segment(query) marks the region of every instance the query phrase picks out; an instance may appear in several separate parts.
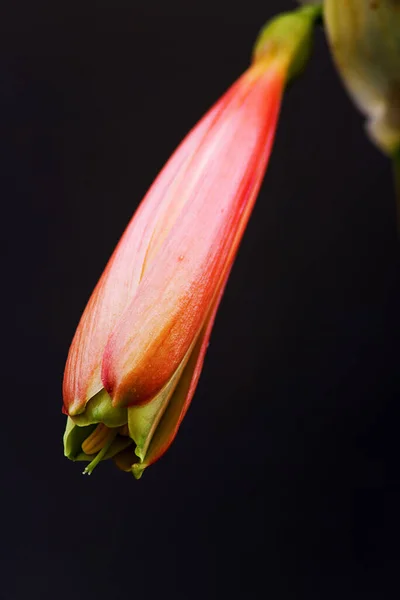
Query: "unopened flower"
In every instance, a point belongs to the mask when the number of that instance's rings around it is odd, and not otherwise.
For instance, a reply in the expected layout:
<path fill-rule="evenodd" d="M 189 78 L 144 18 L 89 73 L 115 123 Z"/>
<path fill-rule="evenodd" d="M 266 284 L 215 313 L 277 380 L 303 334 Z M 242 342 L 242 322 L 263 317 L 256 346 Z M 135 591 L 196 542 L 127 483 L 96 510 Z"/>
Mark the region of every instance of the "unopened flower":
<path fill-rule="evenodd" d="M 70 459 L 90 462 L 85 471 L 90 473 L 100 460 L 113 458 L 118 467 L 139 477 L 145 468 L 159 458 L 171 444 L 190 403 L 198 381 L 215 316 L 227 279 L 264 175 L 275 132 L 282 94 L 288 75 L 301 69 L 307 56 L 313 19 L 305 8 L 291 15 L 286 15 L 268 25 L 256 46 L 253 63 L 186 137 L 158 176 L 130 222 L 96 287 L 82 316 L 68 355 L 63 384 L 64 410 L 69 416 L 64 438 L 65 452 Z"/>
<path fill-rule="evenodd" d="M 400 2 L 396 0 L 324 0 L 324 20 L 334 59 L 346 86 L 354 101 L 367 118 L 367 129 L 372 139 L 386 154 L 393 155 L 400 147 Z"/>

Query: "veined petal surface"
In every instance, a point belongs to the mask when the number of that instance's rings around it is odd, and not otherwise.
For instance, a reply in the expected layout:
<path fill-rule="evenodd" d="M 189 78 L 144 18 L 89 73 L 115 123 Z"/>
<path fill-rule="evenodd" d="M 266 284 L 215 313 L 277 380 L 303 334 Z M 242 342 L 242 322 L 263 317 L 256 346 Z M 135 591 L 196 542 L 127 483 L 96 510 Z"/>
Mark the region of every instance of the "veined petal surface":
<path fill-rule="evenodd" d="M 102 381 L 113 400 L 114 406 L 141 404 L 151 401 L 173 375 L 204 323 L 212 303 L 213 297 L 226 267 L 234 245 L 240 243 L 237 234 L 243 220 L 243 215 L 250 212 L 263 177 L 274 135 L 284 82 L 285 73 L 278 63 L 267 68 L 263 64 L 254 64 L 217 103 L 221 108 L 189 160 L 180 167 L 174 191 L 180 210 L 166 234 L 157 222 L 155 230 L 160 231 L 162 240 L 157 249 L 157 260 L 151 260 L 132 300 L 117 323 L 108 341 L 103 360 Z"/>
<path fill-rule="evenodd" d="M 108 263 L 83 313 L 70 348 L 64 374 L 63 393 L 65 412 L 72 415 L 81 413 L 90 398 L 100 391 L 103 386 L 101 379 L 101 364 L 106 343 L 113 329 L 134 296 L 141 278 L 154 255 L 160 239 L 160 230 L 164 236 L 176 217 L 179 198 L 174 192 L 179 183 L 185 164 L 190 163 L 192 156 L 220 111 L 222 106 L 218 102 L 184 140 L 162 170 L 132 218 Z"/>

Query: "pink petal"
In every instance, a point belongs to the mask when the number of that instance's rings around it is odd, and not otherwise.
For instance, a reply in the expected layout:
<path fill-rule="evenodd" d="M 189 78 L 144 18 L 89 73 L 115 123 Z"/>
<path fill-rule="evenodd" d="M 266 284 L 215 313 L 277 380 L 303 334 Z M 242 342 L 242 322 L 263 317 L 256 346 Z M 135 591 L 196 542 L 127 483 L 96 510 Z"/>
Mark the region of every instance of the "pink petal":
<path fill-rule="evenodd" d="M 193 154 L 222 108 L 218 102 L 184 140 L 168 162 L 155 181 L 134 215 L 109 261 L 83 313 L 70 348 L 64 375 L 63 392 L 65 412 L 72 415 L 82 412 L 88 400 L 103 387 L 100 375 L 103 354 L 109 335 L 134 296 L 150 256 L 154 253 L 161 222 L 166 231 L 171 227 L 171 215 L 176 211 L 177 201 L 174 192 L 185 164 L 190 163 Z"/>
<path fill-rule="evenodd" d="M 253 206 L 264 174 L 274 135 L 284 81 L 284 73 L 281 69 L 256 65 L 249 69 L 220 101 L 221 109 L 194 150 L 190 160 L 186 161 L 179 170 L 177 183 L 174 187 L 171 209 L 175 216 L 166 233 L 162 233 L 164 219 L 158 221 L 154 229 L 161 235 L 163 241 L 150 244 L 149 252 L 152 257 L 133 299 L 116 325 L 108 341 L 103 358 L 102 380 L 115 405 L 129 405 L 145 403 L 151 400 L 171 377 L 202 328 L 224 274 L 231 264 Z"/>

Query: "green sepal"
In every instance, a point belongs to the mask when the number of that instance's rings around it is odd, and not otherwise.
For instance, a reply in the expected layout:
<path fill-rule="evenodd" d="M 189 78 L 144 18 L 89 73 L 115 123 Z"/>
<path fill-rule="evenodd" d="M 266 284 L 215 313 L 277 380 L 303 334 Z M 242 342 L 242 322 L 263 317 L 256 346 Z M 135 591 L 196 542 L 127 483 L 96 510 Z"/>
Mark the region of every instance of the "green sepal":
<path fill-rule="evenodd" d="M 136 479 L 140 479 L 145 469 L 162 455 L 170 445 L 174 438 L 185 413 L 188 407 L 188 397 L 193 380 L 194 373 L 198 367 L 198 362 L 208 330 L 210 316 L 209 316 L 202 329 L 194 345 L 190 350 L 185 361 L 176 385 L 169 399 L 167 406 L 153 435 L 144 459 L 139 462 L 132 462 L 131 469 L 132 474 Z M 214 313 L 211 309 L 210 314 Z"/>
<path fill-rule="evenodd" d="M 84 427 L 78 427 L 70 417 L 68 417 L 66 427 L 63 438 L 64 450 L 64 455 L 71 460 L 77 460 L 77 456 L 82 453 L 81 448 L 83 442 L 92 432 L 96 428 L 95 424 Z"/>
<path fill-rule="evenodd" d="M 102 423 L 108 427 L 112 428 L 121 426 L 126 424 L 128 420 L 127 407 L 113 407 L 111 398 L 104 388 L 92 397 L 86 405 L 84 412 L 78 415 L 74 415 L 72 418 L 74 422 L 81 427 L 93 424 Z"/>
<path fill-rule="evenodd" d="M 143 462 L 154 434 L 161 419 L 168 405 L 192 351 L 192 346 L 186 354 L 180 365 L 171 378 L 158 395 L 150 403 L 140 406 L 133 406 L 128 408 L 128 425 L 130 436 L 136 443 L 135 455 Z"/>
<path fill-rule="evenodd" d="M 138 480 L 142 478 L 143 473 L 147 467 L 147 465 L 145 465 L 139 462 L 140 463 L 134 463 L 131 470 L 133 475 L 137 481 Z"/>
<path fill-rule="evenodd" d="M 128 408 L 128 426 L 130 435 L 136 444 L 135 455 L 142 461 L 144 460 L 150 441 L 163 414 L 170 396 L 167 389 L 157 396 L 154 400 L 147 404 L 142 406 L 135 406 Z"/>

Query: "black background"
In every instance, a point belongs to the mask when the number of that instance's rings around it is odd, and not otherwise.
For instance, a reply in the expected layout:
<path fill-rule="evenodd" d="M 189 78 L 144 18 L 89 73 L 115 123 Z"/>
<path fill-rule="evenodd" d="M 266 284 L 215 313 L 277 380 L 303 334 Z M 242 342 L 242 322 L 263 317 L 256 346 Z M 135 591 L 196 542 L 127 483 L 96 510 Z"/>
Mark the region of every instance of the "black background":
<path fill-rule="evenodd" d="M 160 462 L 148 469 L 139 483 L 104 462 L 90 478 L 81 476 L 81 465 L 64 460 L 62 446 L 61 383 L 66 354 L 82 309 L 124 227 L 159 169 L 188 130 L 247 66 L 253 42 L 262 24 L 277 12 L 295 6 L 290 0 L 237 3 L 221 0 L 145 2 L 115 0 L 90 3 L 13 1 L 1 9 L 0 71 L 1 109 L 1 173 L 2 288 L 1 509 L 1 600 L 85 598 L 123 600 L 130 598 L 220 599 L 229 597 L 286 599 L 393 598 L 398 596 L 400 479 L 399 472 L 399 265 L 390 164 L 365 138 L 362 118 L 351 104 L 333 68 L 321 29 L 316 34 L 315 53 L 305 74 L 286 94 L 269 169 L 219 312 L 198 391 L 174 445 Z"/>

